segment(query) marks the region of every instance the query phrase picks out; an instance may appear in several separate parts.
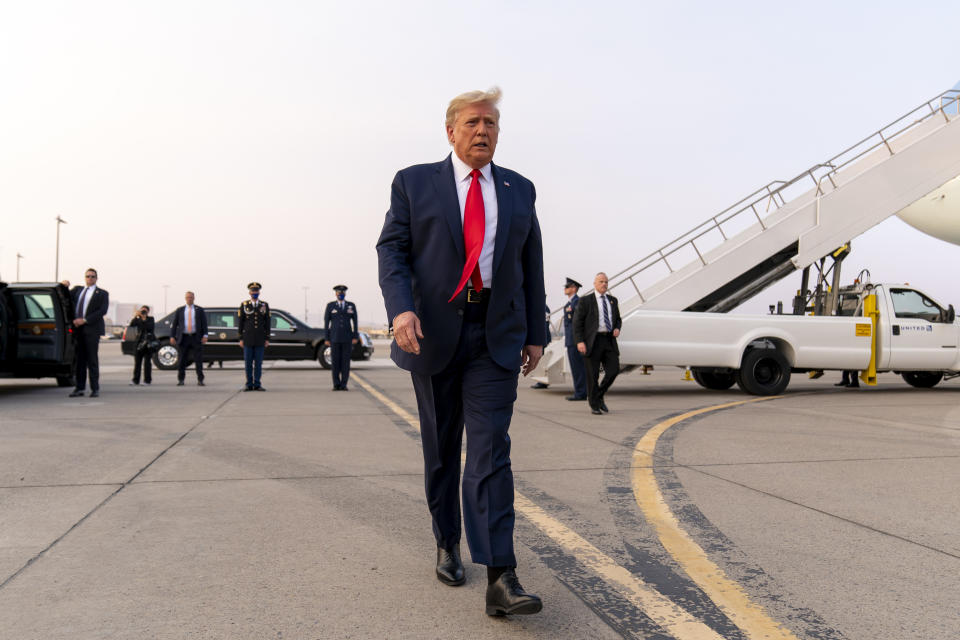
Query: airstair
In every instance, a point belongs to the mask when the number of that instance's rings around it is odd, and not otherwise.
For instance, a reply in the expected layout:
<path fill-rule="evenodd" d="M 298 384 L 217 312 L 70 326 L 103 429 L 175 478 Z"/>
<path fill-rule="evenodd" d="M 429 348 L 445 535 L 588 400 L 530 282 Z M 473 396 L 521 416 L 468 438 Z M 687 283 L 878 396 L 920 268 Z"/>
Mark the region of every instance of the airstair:
<path fill-rule="evenodd" d="M 789 180 L 771 182 L 608 279 L 611 293 L 618 297 L 623 318 L 640 309 L 711 312 L 727 312 L 797 269 L 806 269 L 834 253 L 852 240 L 960 174 L 960 89 L 952 89 L 937 96 L 840 153 Z M 553 341 L 533 377 L 559 383 L 567 365 L 562 341 Z M 551 315 L 554 333 L 562 333 L 562 308 Z M 643 363 L 623 363 L 626 367 Z"/>

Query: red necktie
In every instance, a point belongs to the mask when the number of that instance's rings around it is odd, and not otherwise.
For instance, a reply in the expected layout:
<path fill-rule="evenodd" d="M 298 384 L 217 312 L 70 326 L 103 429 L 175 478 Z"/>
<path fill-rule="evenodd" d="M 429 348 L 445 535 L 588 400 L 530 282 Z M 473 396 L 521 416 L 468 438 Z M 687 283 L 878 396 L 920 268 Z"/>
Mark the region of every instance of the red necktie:
<path fill-rule="evenodd" d="M 468 279 L 472 281 L 474 289 L 480 291 L 483 287 L 482 279 L 479 272 L 478 261 L 482 250 L 485 231 L 485 213 L 481 189 L 479 181 L 480 171 L 475 169 L 471 173 L 472 180 L 466 198 L 464 210 L 463 228 L 466 258 L 463 270 L 458 286 L 448 302 L 452 301 L 463 289 Z"/>

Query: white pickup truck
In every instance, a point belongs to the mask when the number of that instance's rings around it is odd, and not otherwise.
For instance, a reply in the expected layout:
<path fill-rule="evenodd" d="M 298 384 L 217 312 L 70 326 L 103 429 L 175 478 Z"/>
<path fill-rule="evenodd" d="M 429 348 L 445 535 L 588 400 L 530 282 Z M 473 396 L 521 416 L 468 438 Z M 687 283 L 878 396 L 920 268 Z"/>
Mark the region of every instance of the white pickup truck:
<path fill-rule="evenodd" d="M 858 370 L 867 384 L 875 384 L 877 372 L 895 371 L 914 387 L 933 387 L 945 377 L 960 375 L 960 326 L 956 321 L 953 306 L 944 307 L 922 292 L 903 284 L 867 285 L 841 296 L 840 314 L 835 316 L 777 315 L 741 315 L 713 313 L 661 311 L 637 309 L 624 316 L 619 342 L 621 365 L 629 369 L 643 364 L 689 367 L 695 380 L 703 387 L 718 390 L 738 384 L 743 391 L 757 395 L 776 395 L 787 387 L 791 373 L 830 370 Z"/>

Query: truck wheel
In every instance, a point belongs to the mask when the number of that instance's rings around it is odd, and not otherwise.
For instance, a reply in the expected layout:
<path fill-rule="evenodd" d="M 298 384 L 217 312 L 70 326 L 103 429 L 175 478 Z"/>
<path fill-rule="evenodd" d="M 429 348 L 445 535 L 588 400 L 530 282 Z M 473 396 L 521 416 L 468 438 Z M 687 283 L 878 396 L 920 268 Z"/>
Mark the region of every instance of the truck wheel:
<path fill-rule="evenodd" d="M 70 375 L 64 376 L 57 376 L 56 379 L 58 387 L 75 387 L 75 381 L 74 377 Z"/>
<path fill-rule="evenodd" d="M 943 374 L 939 372 L 918 371 L 912 372 L 904 372 L 901 374 L 904 380 L 913 387 L 920 388 L 931 388 L 938 384 L 943 379 Z"/>
<path fill-rule="evenodd" d="M 701 370 L 697 368 L 692 368 L 692 374 L 693 378 L 700 386 L 710 390 L 727 390 L 735 384 L 736 380 L 735 375 L 731 373 L 721 373 Z"/>
<path fill-rule="evenodd" d="M 176 347 L 170 344 L 166 344 L 161 346 L 153 356 L 153 362 L 156 367 L 161 370 L 172 370 L 178 367 L 179 353 Z"/>
<path fill-rule="evenodd" d="M 750 349 L 744 355 L 737 376 L 737 383 L 742 390 L 753 395 L 767 396 L 780 394 L 788 385 L 790 378 L 790 369 L 788 361 L 778 349 L 764 348 L 766 349 Z"/>
<path fill-rule="evenodd" d="M 317 359 L 322 368 L 328 370 L 332 368 L 332 364 L 331 347 L 328 345 L 323 345 L 321 344 L 317 351 Z"/>

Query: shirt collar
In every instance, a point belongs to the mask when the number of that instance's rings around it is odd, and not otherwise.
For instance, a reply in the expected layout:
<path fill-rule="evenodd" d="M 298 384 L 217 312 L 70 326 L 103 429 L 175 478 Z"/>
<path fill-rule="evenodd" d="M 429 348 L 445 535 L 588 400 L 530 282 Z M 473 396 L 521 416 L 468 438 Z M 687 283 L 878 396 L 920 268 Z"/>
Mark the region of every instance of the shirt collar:
<path fill-rule="evenodd" d="M 598 300 L 600 299 L 607 294 L 600 294 L 599 292 L 595 291 L 593 292 Z"/>
<path fill-rule="evenodd" d="M 458 184 L 468 177 L 473 169 L 459 158 L 455 153 L 451 153 L 453 168 L 455 179 Z M 492 163 L 488 163 L 480 169 L 481 179 L 492 184 Z"/>

